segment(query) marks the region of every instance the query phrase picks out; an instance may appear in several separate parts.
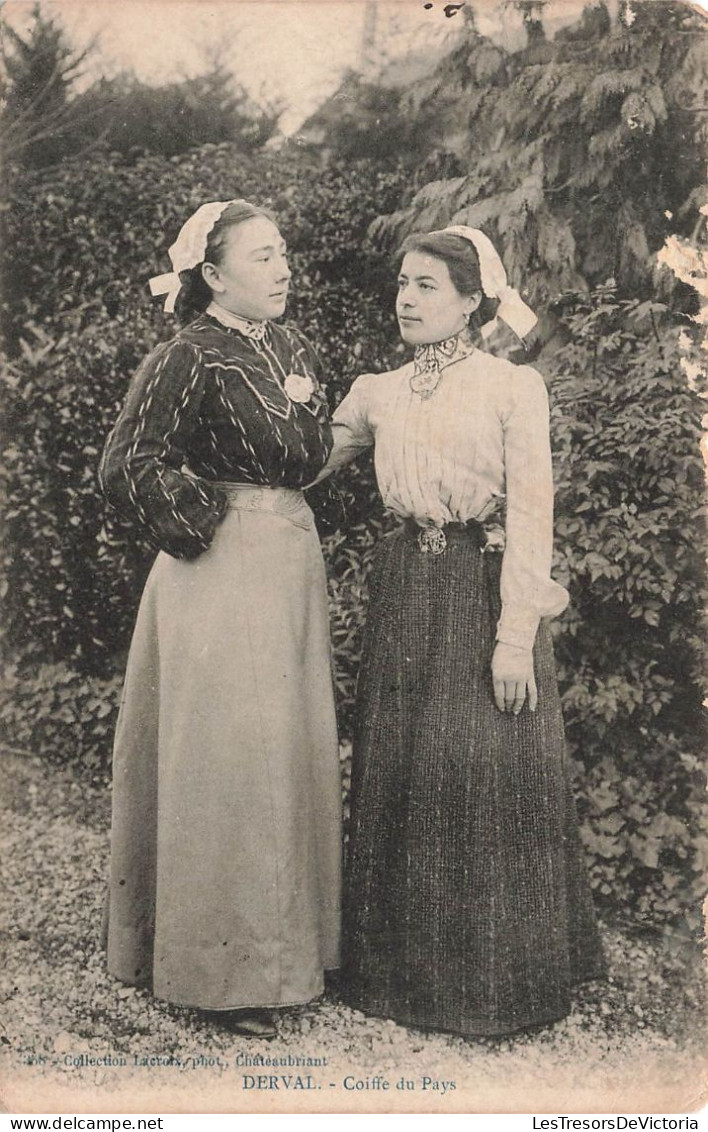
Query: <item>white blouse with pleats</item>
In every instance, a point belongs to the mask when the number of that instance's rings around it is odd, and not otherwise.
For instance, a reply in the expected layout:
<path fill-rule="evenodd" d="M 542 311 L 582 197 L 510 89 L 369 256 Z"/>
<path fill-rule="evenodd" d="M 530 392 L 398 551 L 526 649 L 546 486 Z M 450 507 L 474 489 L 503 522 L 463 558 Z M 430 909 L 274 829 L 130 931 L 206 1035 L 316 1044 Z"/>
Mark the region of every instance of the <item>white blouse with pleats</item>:
<path fill-rule="evenodd" d="M 334 447 L 326 469 L 333 471 L 373 444 L 376 476 L 384 504 L 401 517 L 412 518 L 423 526 L 487 519 L 505 499 L 506 537 L 501 576 L 502 613 L 497 628 L 497 640 L 523 648 L 532 648 L 540 618 L 559 614 L 568 603 L 567 591 L 551 579 L 553 492 L 547 392 L 539 372 L 475 350 L 444 368 L 432 395 L 425 397 L 412 390 L 413 362 L 395 371 L 359 376 L 333 416 Z"/>

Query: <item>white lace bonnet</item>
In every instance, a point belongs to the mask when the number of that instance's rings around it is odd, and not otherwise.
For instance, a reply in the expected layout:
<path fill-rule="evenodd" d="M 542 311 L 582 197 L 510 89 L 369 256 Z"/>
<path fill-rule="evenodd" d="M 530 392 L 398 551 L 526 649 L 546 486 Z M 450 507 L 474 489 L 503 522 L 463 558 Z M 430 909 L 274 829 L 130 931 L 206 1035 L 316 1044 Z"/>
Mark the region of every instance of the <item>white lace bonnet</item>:
<path fill-rule="evenodd" d="M 156 276 L 148 280 L 152 296 L 166 295 L 164 310 L 171 313 L 181 286 L 179 272 L 196 267 L 204 258 L 208 236 L 225 209 L 231 204 L 243 203 L 239 200 L 207 202 L 196 210 L 183 225 L 175 241 L 167 251 L 173 268 L 172 272 Z"/>
<path fill-rule="evenodd" d="M 523 301 L 518 291 L 508 284 L 506 272 L 500 257 L 491 241 L 481 230 L 461 225 L 453 225 L 430 234 L 447 234 L 459 236 L 472 244 L 476 250 L 479 261 L 482 290 L 486 296 L 498 300 L 499 304 L 495 318 L 482 326 L 480 332 L 484 338 L 488 338 L 494 330 L 497 320 L 501 319 L 521 338 L 525 337 L 537 322 L 537 317 L 527 304 Z"/>

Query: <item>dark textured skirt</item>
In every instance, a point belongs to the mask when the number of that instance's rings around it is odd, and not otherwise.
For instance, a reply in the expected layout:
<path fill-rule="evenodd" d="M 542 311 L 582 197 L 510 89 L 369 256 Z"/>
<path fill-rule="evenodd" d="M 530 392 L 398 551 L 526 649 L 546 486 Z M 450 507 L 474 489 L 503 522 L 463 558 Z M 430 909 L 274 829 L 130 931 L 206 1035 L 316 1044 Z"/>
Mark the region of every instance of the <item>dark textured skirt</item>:
<path fill-rule="evenodd" d="M 604 962 L 579 840 L 549 628 L 542 621 L 533 654 L 540 701 L 534 714 L 525 706 L 518 716 L 499 712 L 492 697 L 491 664 L 498 615 L 501 555 L 481 553 L 474 533 L 453 533 L 443 554 L 422 554 L 414 532 L 406 527 L 381 541 L 374 565 L 358 695 L 358 724 L 353 757 L 350 838 L 345 896 L 344 959 L 346 996 L 355 1008 L 414 1026 L 472 1035 L 495 1035 L 558 1020 L 569 1011 L 572 984 L 604 974 Z"/>

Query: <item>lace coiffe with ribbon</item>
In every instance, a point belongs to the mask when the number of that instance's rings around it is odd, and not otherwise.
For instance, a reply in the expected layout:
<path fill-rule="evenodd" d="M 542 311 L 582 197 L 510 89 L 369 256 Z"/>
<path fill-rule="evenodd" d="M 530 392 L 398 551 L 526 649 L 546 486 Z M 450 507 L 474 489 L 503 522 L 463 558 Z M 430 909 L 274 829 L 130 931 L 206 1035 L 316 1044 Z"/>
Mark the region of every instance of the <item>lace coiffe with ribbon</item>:
<path fill-rule="evenodd" d="M 537 323 L 537 316 L 524 301 L 517 290 L 508 284 L 507 274 L 501 259 L 490 239 L 481 230 L 463 225 L 452 225 L 430 234 L 443 234 L 454 235 L 466 240 L 474 246 L 479 260 L 481 285 L 483 293 L 488 297 L 497 300 L 499 305 L 494 319 L 484 324 L 479 331 L 484 339 L 488 338 L 494 330 L 498 319 L 504 322 L 522 340 Z"/>
<path fill-rule="evenodd" d="M 517 290 L 509 285 L 503 264 L 491 241 L 481 230 L 459 225 L 435 231 L 431 235 L 454 235 L 466 240 L 473 245 L 478 257 L 482 290 L 486 296 L 496 300 L 499 304 L 495 317 L 482 326 L 480 332 L 485 339 L 491 335 L 499 320 L 504 321 L 522 340 L 538 321 L 536 315 L 522 299 Z M 437 387 L 443 370 L 473 352 L 474 347 L 468 330 L 464 329 L 458 334 L 444 341 L 428 343 L 417 347 L 414 358 L 414 372 L 410 382 L 411 389 L 424 400 L 431 397 Z"/>
<path fill-rule="evenodd" d="M 164 310 L 169 313 L 174 311 L 175 302 L 181 288 L 180 272 L 192 269 L 204 260 L 208 236 L 225 209 L 232 204 L 246 203 L 239 200 L 207 202 L 196 210 L 183 225 L 175 241 L 168 250 L 173 271 L 149 279 L 150 292 L 154 296 L 165 295 Z"/>

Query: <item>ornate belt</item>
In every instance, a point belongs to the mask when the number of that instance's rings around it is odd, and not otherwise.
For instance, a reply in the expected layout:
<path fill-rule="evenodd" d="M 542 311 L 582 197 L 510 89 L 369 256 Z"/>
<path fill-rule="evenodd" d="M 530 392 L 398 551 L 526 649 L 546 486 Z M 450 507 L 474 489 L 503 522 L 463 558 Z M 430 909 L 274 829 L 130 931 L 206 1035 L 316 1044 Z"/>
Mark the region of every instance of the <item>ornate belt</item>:
<path fill-rule="evenodd" d="M 415 537 L 421 553 L 436 555 L 444 553 L 450 542 L 460 538 L 471 539 L 478 547 L 482 553 L 486 551 L 501 551 L 504 549 L 502 529 L 496 525 L 492 529 L 474 519 L 465 523 L 459 522 L 447 524 L 441 527 L 431 525 L 421 526 L 412 519 L 407 519 L 405 525 L 406 534 Z M 497 535 L 492 538 L 492 530 L 502 533 L 502 539 Z"/>
<path fill-rule="evenodd" d="M 443 553 L 448 545 L 447 536 L 443 528 L 431 526 L 422 528 L 418 531 L 417 540 L 418 544 L 422 553 L 429 553 L 434 555 L 438 555 Z"/>

